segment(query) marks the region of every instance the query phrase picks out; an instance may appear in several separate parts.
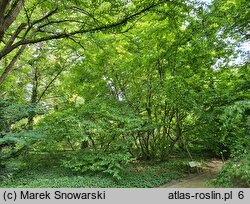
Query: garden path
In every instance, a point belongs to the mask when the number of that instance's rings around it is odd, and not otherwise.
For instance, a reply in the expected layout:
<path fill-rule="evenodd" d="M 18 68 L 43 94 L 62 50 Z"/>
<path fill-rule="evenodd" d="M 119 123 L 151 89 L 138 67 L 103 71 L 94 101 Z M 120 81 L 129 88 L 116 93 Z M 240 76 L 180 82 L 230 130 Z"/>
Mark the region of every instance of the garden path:
<path fill-rule="evenodd" d="M 212 187 L 214 186 L 209 186 L 206 181 L 210 179 L 211 179 L 215 178 L 219 171 L 222 167 L 223 166 L 223 162 L 220 160 L 213 160 L 209 162 L 206 165 L 201 168 L 201 173 L 197 174 L 193 174 L 179 180 L 174 180 L 170 182 L 160 186 L 157 188 L 207 188 Z"/>

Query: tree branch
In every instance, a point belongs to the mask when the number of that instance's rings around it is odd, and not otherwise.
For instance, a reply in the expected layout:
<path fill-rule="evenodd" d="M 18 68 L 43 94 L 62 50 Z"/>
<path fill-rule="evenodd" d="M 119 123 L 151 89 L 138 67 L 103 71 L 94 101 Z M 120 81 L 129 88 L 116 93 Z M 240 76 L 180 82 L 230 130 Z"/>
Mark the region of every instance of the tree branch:
<path fill-rule="evenodd" d="M 23 5 L 23 0 L 16 0 L 16 1 L 13 5 L 13 6 L 6 16 L 4 18 L 3 27 L 3 31 L 7 30 L 10 25 L 14 22 L 20 12 Z"/>
<path fill-rule="evenodd" d="M 18 36 L 20 32 L 24 29 L 26 29 L 24 28 L 28 25 L 24 23 L 20 24 L 20 25 L 16 30 L 13 35 L 12 34 L 9 40 L 6 45 L 6 47 L 10 47 Z"/>
<path fill-rule="evenodd" d="M 53 83 L 59 76 L 63 71 L 64 69 L 63 67 L 53 78 L 47 85 L 41 94 L 37 101 L 38 104 L 40 102 L 42 98 Z"/>
<path fill-rule="evenodd" d="M 7 8 L 10 2 L 10 0 L 0 0 L 0 41 L 1 43 L 4 33 L 4 24 L 3 26 L 4 22 L 4 15 Z"/>
<path fill-rule="evenodd" d="M 92 28 L 86 29 L 81 29 L 67 33 L 68 32 L 64 32 L 47 36 L 42 37 L 37 39 L 30 39 L 32 38 L 26 39 L 20 40 L 20 41 L 14 44 L 1 52 L 0 53 L 0 60 L 5 56 L 18 47 L 22 45 L 29 44 L 34 44 L 40 42 L 52 40 L 57 39 L 67 38 L 74 35 L 79 34 L 88 33 L 93 32 L 106 30 L 108 29 L 122 25 L 143 13 L 163 3 L 165 1 L 162 1 L 156 4 L 152 4 L 136 13 L 130 15 L 116 22 L 108 24 L 106 24 Z M 32 25 L 36 24 L 37 23 L 47 18 L 44 17 L 44 18 L 34 22 Z M 47 15 L 46 16 L 50 15 L 57 11 L 57 9 L 55 9 Z"/>
<path fill-rule="evenodd" d="M 4 13 L 5 13 L 8 6 L 10 2 L 10 0 L 0 0 L 0 23 L 2 24 L 4 20 Z"/>
<path fill-rule="evenodd" d="M 43 21 L 48 19 L 49 17 L 58 12 L 58 8 L 55 8 L 55 9 L 51 11 L 47 14 L 41 18 L 37 20 L 32 23 L 31 22 L 31 27 Z"/>
<path fill-rule="evenodd" d="M 3 72 L 0 77 L 0 85 L 1 85 L 8 75 L 13 69 L 13 67 L 17 61 L 18 59 L 21 55 L 25 49 L 27 45 L 28 44 L 25 44 L 20 47 L 22 48 L 20 48 L 12 59 L 10 63 L 6 66 Z M 34 31 L 29 37 L 32 38 L 32 37 L 35 33 Z"/>
<path fill-rule="evenodd" d="M 18 59 L 19 57 L 23 52 L 27 45 L 22 45 L 21 47 L 12 59 L 10 63 L 6 66 L 3 72 L 0 77 L 0 84 L 4 81 L 10 72 L 11 72 L 14 65 Z"/>

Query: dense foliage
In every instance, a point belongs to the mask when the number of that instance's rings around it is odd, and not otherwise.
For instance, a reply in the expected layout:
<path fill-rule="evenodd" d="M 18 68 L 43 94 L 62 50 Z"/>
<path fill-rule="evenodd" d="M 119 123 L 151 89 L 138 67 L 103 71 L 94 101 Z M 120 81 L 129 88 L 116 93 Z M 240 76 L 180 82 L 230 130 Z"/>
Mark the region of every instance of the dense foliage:
<path fill-rule="evenodd" d="M 116 181 L 124 179 L 124 173 L 132 161 L 139 160 L 143 161 L 166 162 L 179 155 L 184 155 L 190 160 L 194 160 L 195 155 L 215 157 L 228 161 L 215 183 L 227 186 L 250 186 L 249 164 L 250 146 L 250 91 L 249 40 L 249 20 L 250 2 L 246 0 L 180 1 L 163 0 L 127 1 L 123 0 L 107 1 L 76 0 L 72 1 L 0 0 L 0 172 L 6 180 L 11 171 L 10 164 L 18 163 L 21 172 L 26 172 L 28 158 L 33 157 L 33 164 L 38 166 L 37 160 L 45 155 L 50 162 L 49 168 L 60 168 L 66 172 L 71 171 L 78 175 L 98 174 L 114 177 Z M 58 163 L 53 167 L 55 160 L 51 159 L 50 154 L 56 155 Z M 79 184 L 85 186 L 92 184 Z"/>

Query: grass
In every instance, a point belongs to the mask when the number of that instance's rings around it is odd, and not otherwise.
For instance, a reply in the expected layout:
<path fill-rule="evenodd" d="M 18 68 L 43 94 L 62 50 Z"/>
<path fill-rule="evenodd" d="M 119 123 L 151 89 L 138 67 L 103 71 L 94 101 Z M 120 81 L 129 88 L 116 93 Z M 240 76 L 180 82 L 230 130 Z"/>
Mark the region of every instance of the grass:
<path fill-rule="evenodd" d="M 20 170 L 0 182 L 0 187 L 3 188 L 145 188 L 156 187 L 162 184 L 164 184 L 174 179 L 177 179 L 184 176 L 184 166 L 185 162 L 182 160 L 175 160 L 162 163 L 152 162 L 136 162 L 129 165 L 122 173 L 122 180 L 117 180 L 108 175 L 101 173 L 92 174 L 90 173 L 84 174 L 74 173 L 60 166 L 58 161 L 52 158 L 50 160 L 46 160 L 42 159 L 36 159 L 36 162 L 32 161 Z"/>

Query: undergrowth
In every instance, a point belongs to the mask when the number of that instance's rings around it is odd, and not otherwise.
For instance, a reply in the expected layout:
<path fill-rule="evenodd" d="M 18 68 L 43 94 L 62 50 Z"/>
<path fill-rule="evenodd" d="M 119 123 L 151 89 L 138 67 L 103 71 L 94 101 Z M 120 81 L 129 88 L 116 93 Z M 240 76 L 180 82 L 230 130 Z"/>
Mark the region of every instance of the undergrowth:
<path fill-rule="evenodd" d="M 82 173 L 77 172 L 73 172 L 66 168 L 64 168 L 60 165 L 60 161 L 57 156 L 53 155 L 48 159 L 44 156 L 36 156 L 26 161 L 26 167 L 21 167 L 23 168 L 7 178 L 3 179 L 0 183 L 0 188 L 7 188 L 11 187 L 22 188 L 134 188 L 132 187 L 141 188 L 146 188 L 155 187 L 181 177 L 185 174 L 185 161 L 179 160 L 168 161 L 163 163 L 157 162 L 143 162 L 135 161 L 129 164 L 121 173 L 122 179 L 118 180 L 112 177 L 111 175 L 103 173 L 86 172 Z"/>

